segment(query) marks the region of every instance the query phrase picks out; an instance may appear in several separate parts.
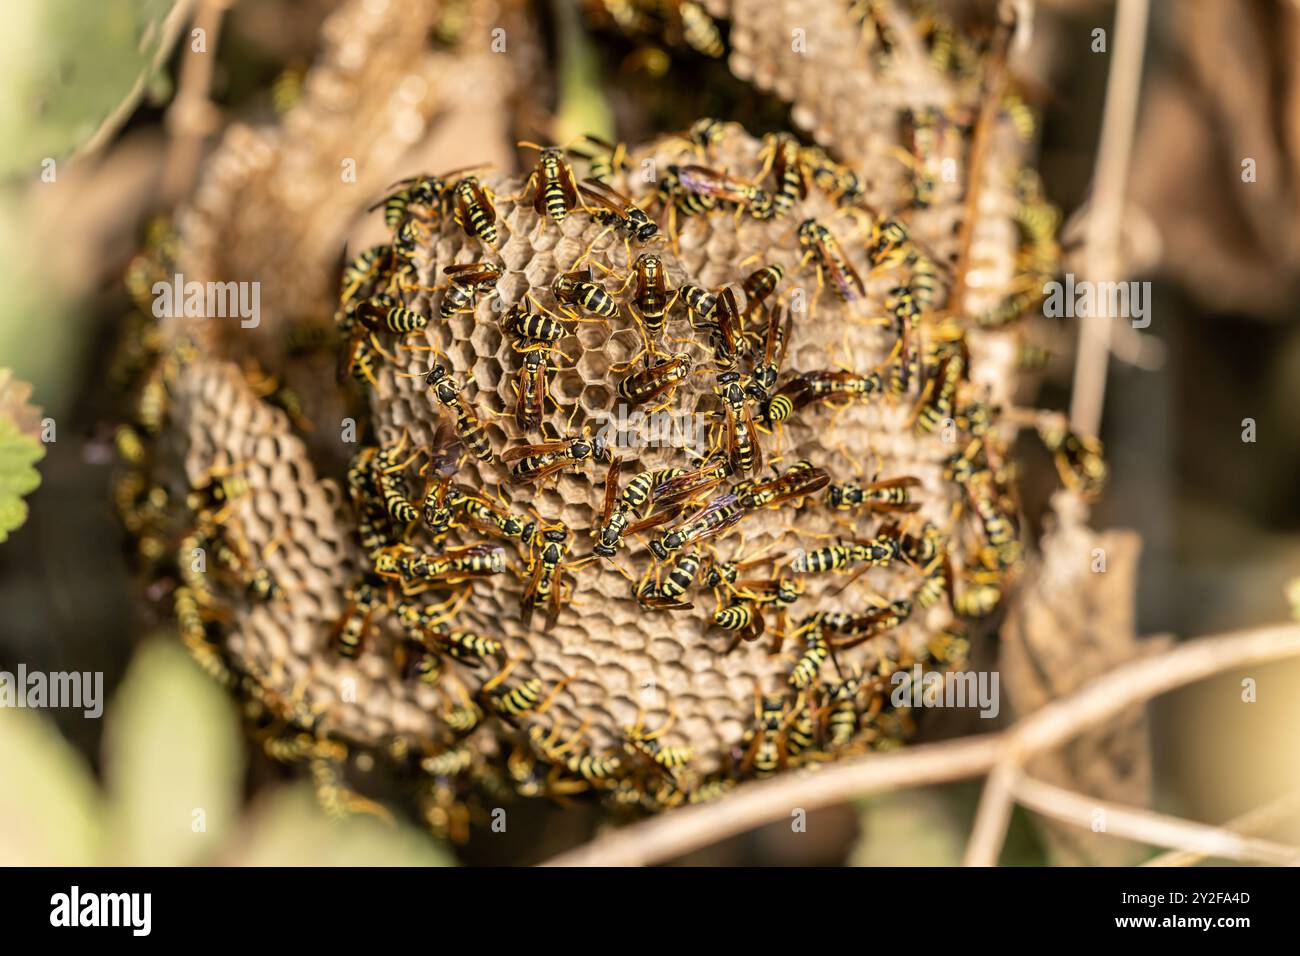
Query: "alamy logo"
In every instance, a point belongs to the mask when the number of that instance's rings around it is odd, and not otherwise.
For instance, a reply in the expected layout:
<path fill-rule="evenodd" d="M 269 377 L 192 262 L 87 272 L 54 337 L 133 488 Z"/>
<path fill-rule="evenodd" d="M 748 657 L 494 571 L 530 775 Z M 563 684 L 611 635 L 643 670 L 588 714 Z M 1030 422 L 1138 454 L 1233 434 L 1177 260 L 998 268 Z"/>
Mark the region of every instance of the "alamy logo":
<path fill-rule="evenodd" d="M 988 672 L 924 671 L 919 663 L 910 670 L 898 670 L 892 676 L 891 704 L 897 708 L 957 708 L 978 707 L 982 718 L 996 718 L 1000 710 L 999 695 L 999 675 L 997 671 Z"/>
<path fill-rule="evenodd" d="M 103 672 L 52 672 L 28 671 L 25 665 L 19 664 L 16 674 L 0 670 L 0 707 L 25 708 L 83 709 L 84 717 L 98 719 L 103 711 Z"/>
<path fill-rule="evenodd" d="M 613 413 L 603 416 L 601 425 L 595 437 L 602 440 L 610 449 L 635 449 L 661 447 L 685 448 L 702 457 L 707 451 L 707 420 L 701 415 L 690 413 L 673 414 L 666 411 L 647 413 L 631 409 L 621 403 Z"/>
<path fill-rule="evenodd" d="M 1098 317 L 1130 319 L 1134 328 L 1142 329 L 1150 325 L 1151 282 L 1140 281 L 1108 282 L 1076 281 L 1072 272 L 1064 275 L 1064 283 L 1053 280 L 1044 284 L 1045 297 L 1042 306 L 1044 316 L 1050 318 L 1081 318 Z"/>
<path fill-rule="evenodd" d="M 171 283 L 160 281 L 151 286 L 154 297 L 152 311 L 156 318 L 239 318 L 242 328 L 256 328 L 260 323 L 260 282 L 213 282 L 185 281 L 183 275 L 176 273 Z"/>
<path fill-rule="evenodd" d="M 81 893 L 78 886 L 73 885 L 69 893 L 58 893 L 51 897 L 50 925 L 56 927 L 131 927 L 134 936 L 148 936 L 151 931 L 151 893 Z"/>

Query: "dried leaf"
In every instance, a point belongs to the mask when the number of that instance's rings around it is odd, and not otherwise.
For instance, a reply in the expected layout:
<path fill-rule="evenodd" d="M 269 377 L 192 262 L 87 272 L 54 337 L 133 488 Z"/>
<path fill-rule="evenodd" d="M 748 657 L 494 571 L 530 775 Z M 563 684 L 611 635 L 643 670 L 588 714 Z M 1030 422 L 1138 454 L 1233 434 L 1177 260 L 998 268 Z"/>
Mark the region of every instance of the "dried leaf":
<path fill-rule="evenodd" d="M 1152 647 L 1137 644 L 1134 621 L 1136 570 L 1140 544 L 1137 534 L 1123 529 L 1097 533 L 1084 524 L 1085 505 L 1073 494 L 1060 491 L 1052 500 L 1056 523 L 1043 538 L 1041 558 L 1029 567 L 1003 626 L 1000 671 L 1013 713 L 1021 718 Z M 1152 776 L 1147 720 L 1140 706 L 1117 717 L 1109 727 L 1082 736 L 1061 749 L 1034 760 L 1026 769 L 1038 778 L 1106 801 L 1145 807 L 1151 800 Z M 1134 844 L 1042 820 L 1044 834 L 1053 862 L 1067 865 L 1132 863 L 1136 854 Z"/>

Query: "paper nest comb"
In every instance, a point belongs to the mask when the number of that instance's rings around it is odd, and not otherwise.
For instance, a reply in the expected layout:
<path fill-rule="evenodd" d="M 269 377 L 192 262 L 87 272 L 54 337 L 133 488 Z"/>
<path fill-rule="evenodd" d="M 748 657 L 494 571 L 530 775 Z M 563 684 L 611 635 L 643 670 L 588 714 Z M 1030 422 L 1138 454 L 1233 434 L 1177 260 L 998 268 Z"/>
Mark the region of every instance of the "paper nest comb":
<path fill-rule="evenodd" d="M 240 686 L 289 728 L 407 762 L 464 752 L 466 779 L 510 780 L 521 793 L 544 792 L 567 775 L 545 759 L 547 746 L 572 739 L 568 753 L 618 758 L 622 770 L 587 784 L 610 801 L 652 809 L 713 793 L 736 778 L 754 728 L 758 695 L 813 701 L 818 684 L 801 696 L 791 685 L 791 670 L 803 647 L 792 625 L 817 611 L 864 610 L 868 595 L 908 598 L 921 582 L 918 569 L 900 560 L 870 571 L 841 593 L 842 574 L 811 576 L 789 616 L 785 646 L 773 654 L 770 636 L 729 649 L 733 635 L 710 624 L 716 597 L 697 586 L 691 610 L 657 611 L 639 605 L 628 577 L 640 581 L 652 561 L 645 542 L 672 525 L 629 540 L 614 559 L 629 575 L 598 559 L 573 573 L 573 596 L 552 622 L 542 607 L 527 614 L 521 603 L 536 551 L 506 542 L 507 571 L 475 581 L 451 625 L 502 642 L 502 654 L 473 668 L 448 659 L 436 681 L 415 680 L 402 668 L 409 635 L 389 609 L 376 611 L 363 651 L 355 661 L 339 655 L 330 639 L 369 560 L 360 545 L 341 475 L 319 476 L 287 415 L 265 403 L 236 362 L 240 336 L 227 335 L 172 366 L 165 376 L 171 405 L 156 460 L 179 463 L 188 486 L 203 486 L 215 472 L 238 471 L 248 488 L 231 502 L 225 521 L 285 591 L 269 602 L 225 585 L 212 653 L 240 678 Z M 621 309 L 608 323 L 571 323 L 552 353 L 546 429 L 559 436 L 599 430 L 619 402 L 612 365 L 629 362 L 640 348 L 623 283 L 630 266 L 624 241 L 578 209 L 558 225 L 512 197 L 524 191 L 524 179 L 484 173 L 481 179 L 495 194 L 499 240 L 489 247 L 446 215 L 433 225 L 417 253 L 421 291 L 405 304 L 432 319 L 423 334 L 377 334 L 396 362 L 379 361 L 367 400 L 376 443 L 418 449 L 433 459 L 456 440 L 452 418 L 421 377 L 438 360 L 464 385 L 459 397 L 484 420 L 494 454 L 543 436 L 520 431 L 511 414 L 521 356 L 500 326 L 504 310 L 528 293 L 549 310 L 562 311 L 549 289 L 582 255 Z M 670 287 L 738 288 L 746 273 L 774 263 L 785 271 L 775 297 L 785 302 L 797 289 L 816 305 L 795 318 L 781 382 L 798 372 L 843 367 L 862 372 L 885 369 L 896 341 L 883 318 L 887 293 L 908 278 L 905 267 L 872 272 L 864 251 L 874 211 L 893 214 L 909 206 L 909 175 L 891 154 L 911 78 L 894 87 L 884 73 L 856 119 L 869 145 L 855 163 L 866 186 L 862 210 L 845 209 L 814 187 L 783 216 L 762 222 L 735 210 L 678 218 L 679 242 L 630 247 L 662 255 Z M 762 437 L 764 456 L 784 470 L 805 457 L 839 481 L 915 476 L 922 509 L 906 523 L 949 529 L 963 489 L 943 477 L 943 462 L 964 445 L 913 428 L 914 392 L 831 407 L 812 405 Z M 961 303 L 945 302 L 952 276 L 942 271 L 936 308 L 961 317 L 990 310 L 1015 286 L 1020 235 L 1012 184 L 1024 148 L 1012 124 L 1000 115 L 989 136 Z M 588 556 L 600 515 L 606 466 L 587 461 L 542 484 L 511 482 L 506 465 L 463 455 L 454 481 L 572 532 L 571 562 Z M 825 506 L 819 493 L 794 506 L 749 511 L 734 531 L 707 543 L 720 560 L 774 556 L 771 574 L 787 573 L 792 553 L 874 533 L 881 517 L 858 514 L 850 525 Z M 641 172 L 694 161 L 756 181 L 763 167 L 761 142 L 729 123 L 705 155 L 676 135 L 633 150 L 623 191 L 643 199 L 654 189 Z M 947 601 L 939 601 L 884 635 L 836 655 L 820 674 L 826 685 L 859 670 L 881 674 L 929 657 L 931 640 L 953 622 Z M 1008 404 L 1016 383 L 1014 332 L 969 330 L 968 395 Z M 932 204 L 905 215 L 913 238 L 942 265 L 956 260 L 967 183 L 938 181 Z M 797 238 L 797 225 L 810 217 L 828 227 L 868 285 L 867 296 L 848 303 L 819 281 Z M 438 318 L 449 265 L 488 260 L 504 270 L 493 296 L 481 295 L 473 313 Z M 538 678 L 550 702 L 506 720 L 494 714 L 479 691 L 509 661 L 508 688 Z M 657 746 L 689 749 L 690 762 L 671 775 L 624 746 L 629 724 L 652 731 L 670 724 Z M 719 421 L 713 374 L 699 372 L 679 386 L 668 412 Z M 614 448 L 623 485 L 644 469 L 699 463 L 680 447 Z M 697 369 L 710 369 L 707 338 L 690 328 L 680 301 L 671 312 L 660 349 L 690 351 Z M 892 744 L 904 735 L 905 715 L 886 706 L 875 722 L 863 719 L 850 749 Z M 982 542 L 968 515 L 946 542 L 958 568 Z M 460 737 L 446 724 L 449 713 L 472 699 L 487 715 L 469 737 Z M 444 547 L 499 541 L 467 525 L 452 532 Z M 194 334 L 186 319 L 164 320 L 164 339 L 176 343 Z M 965 170 L 970 144 L 955 136 L 945 141 L 958 170 Z M 403 478 L 407 494 L 419 504 L 418 463 Z M 416 548 L 437 549 L 418 525 L 408 539 Z M 1012 427 L 995 425 L 990 441 L 1009 439 Z"/>

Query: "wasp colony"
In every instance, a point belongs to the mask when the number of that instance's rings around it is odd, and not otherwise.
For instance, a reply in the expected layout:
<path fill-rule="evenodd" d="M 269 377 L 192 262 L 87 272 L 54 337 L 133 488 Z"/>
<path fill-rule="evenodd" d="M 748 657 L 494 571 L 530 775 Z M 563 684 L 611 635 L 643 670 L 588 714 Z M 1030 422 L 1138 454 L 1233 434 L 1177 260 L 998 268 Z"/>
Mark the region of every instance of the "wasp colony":
<path fill-rule="evenodd" d="M 382 811 L 348 784 L 345 769 L 360 754 L 412 779 L 429 825 L 463 838 L 481 793 L 592 799 L 629 811 L 656 811 L 717 796 L 737 783 L 905 742 L 915 716 L 891 703 L 891 675 L 918 662 L 956 668 L 1014 583 L 1023 560 L 1012 441 L 1025 422 L 1036 422 L 1068 485 L 1093 492 L 1105 475 L 1096 442 L 1013 405 L 1023 316 L 1057 266 L 1056 215 L 1024 157 L 1034 128 L 1020 101 L 988 84 L 1000 51 L 964 37 L 942 18 L 885 19 L 881 4 L 854 2 L 849 11 L 882 94 L 861 110 L 870 135 L 861 155 L 839 155 L 787 131 L 753 136 L 738 123 L 709 118 L 631 148 L 593 135 L 570 143 L 521 143 L 527 165 L 518 177 L 484 167 L 428 172 L 372 198 L 388 236 L 340 262 L 334 321 L 339 389 L 353 389 L 366 411 L 339 475 L 320 476 L 305 453 L 305 428 L 326 429 L 274 375 L 207 355 L 166 322 L 137 336 L 138 413 L 120 435 L 125 465 L 117 506 L 167 584 L 184 642 L 212 673 L 241 691 L 271 752 L 309 763 L 329 807 Z M 659 25 L 712 56 L 722 41 L 701 4 L 679 3 Z M 171 238 L 161 235 L 135 264 L 134 288 L 170 271 Z M 155 483 L 151 462 L 166 455 L 181 461 L 189 488 Z M 642 3 L 602 5 L 648 30 Z M 183 535 L 161 534 L 158 513 L 183 511 Z M 932 95 L 913 95 L 894 69 L 923 76 Z M 192 572 L 194 554 L 210 555 L 208 574 Z"/>

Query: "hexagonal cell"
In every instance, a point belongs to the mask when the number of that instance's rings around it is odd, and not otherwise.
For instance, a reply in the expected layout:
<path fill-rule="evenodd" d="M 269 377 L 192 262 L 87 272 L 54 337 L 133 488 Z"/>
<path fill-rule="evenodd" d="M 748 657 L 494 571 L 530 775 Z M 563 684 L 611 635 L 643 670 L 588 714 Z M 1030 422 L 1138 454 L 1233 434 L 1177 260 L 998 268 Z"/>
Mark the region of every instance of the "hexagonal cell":
<path fill-rule="evenodd" d="M 599 381 L 603 379 L 609 365 L 608 361 L 602 353 L 595 351 L 586 351 L 580 357 L 575 367 L 581 381 Z"/>
<path fill-rule="evenodd" d="M 581 396 L 585 387 L 584 377 L 580 372 L 576 372 L 572 369 L 563 369 L 559 372 L 554 374 L 552 381 L 552 392 L 567 404 L 574 402 Z"/>
<path fill-rule="evenodd" d="M 553 362 L 557 364 L 571 366 L 575 365 L 581 357 L 583 351 L 579 337 L 571 335 L 564 338 L 558 343 L 555 350 L 557 354 L 553 356 Z"/>
<path fill-rule="evenodd" d="M 583 357 L 592 356 L 591 362 L 603 363 L 597 366 L 603 370 L 614 364 L 625 364 L 643 350 L 643 342 L 639 334 L 634 329 L 620 329 L 609 336 L 599 349 L 593 350 Z"/>
<path fill-rule="evenodd" d="M 549 289 L 552 273 L 552 269 L 549 262 L 542 258 L 533 258 L 528 261 L 523 270 L 530 290 L 536 294 Z"/>
<path fill-rule="evenodd" d="M 594 384 L 587 387 L 581 398 L 583 407 L 587 412 L 592 414 L 608 412 L 612 407 L 614 399 L 614 394 L 611 388 L 602 384 Z"/>
<path fill-rule="evenodd" d="M 561 238 L 551 247 L 553 259 L 558 265 L 558 271 L 568 271 L 572 269 L 575 262 L 585 249 L 585 243 L 574 237 L 566 236 Z M 599 277 L 600 270 L 595 269 L 593 273 Z"/>
<path fill-rule="evenodd" d="M 491 324 L 487 321 L 479 321 L 470 335 L 470 341 L 477 354 L 485 356 L 494 356 L 502 342 L 502 334 L 495 324 Z"/>
<path fill-rule="evenodd" d="M 603 348 L 610 335 L 608 328 L 601 324 L 589 323 L 582 323 L 575 326 L 576 337 L 580 349 L 586 350 Z M 576 355 L 572 358 L 576 361 Z"/>
<path fill-rule="evenodd" d="M 475 361 L 471 374 L 473 380 L 477 387 L 487 396 L 496 397 L 495 389 L 506 373 L 499 362 L 490 357 L 484 357 Z"/>

